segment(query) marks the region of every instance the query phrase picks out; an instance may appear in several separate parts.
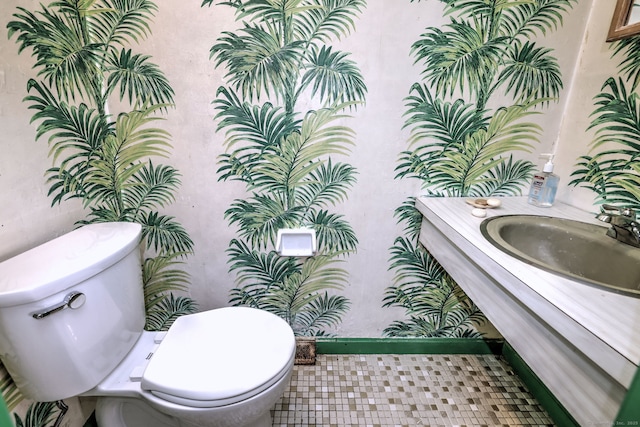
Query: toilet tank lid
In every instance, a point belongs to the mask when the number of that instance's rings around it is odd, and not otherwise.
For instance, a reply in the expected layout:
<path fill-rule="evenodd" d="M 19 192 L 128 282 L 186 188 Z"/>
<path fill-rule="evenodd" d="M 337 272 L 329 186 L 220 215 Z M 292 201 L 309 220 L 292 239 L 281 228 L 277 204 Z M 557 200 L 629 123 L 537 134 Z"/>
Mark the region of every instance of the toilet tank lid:
<path fill-rule="evenodd" d="M 0 307 L 5 307 L 24 304 L 42 299 L 73 286 L 99 273 L 119 261 L 139 245 L 141 226 L 135 223 L 117 222 L 107 222 L 86 225 L 0 263 Z"/>

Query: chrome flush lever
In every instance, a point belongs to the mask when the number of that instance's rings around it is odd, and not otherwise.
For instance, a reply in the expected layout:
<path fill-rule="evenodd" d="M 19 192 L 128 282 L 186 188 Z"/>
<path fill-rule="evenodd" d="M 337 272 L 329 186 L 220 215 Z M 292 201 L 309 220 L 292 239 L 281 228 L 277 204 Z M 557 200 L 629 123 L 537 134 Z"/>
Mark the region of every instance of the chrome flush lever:
<path fill-rule="evenodd" d="M 44 311 L 31 314 L 36 319 L 41 319 L 55 313 L 63 310 L 67 308 L 73 309 L 77 309 L 84 305 L 86 298 L 85 294 L 75 291 L 68 294 L 65 298 L 62 304 L 52 307 Z"/>

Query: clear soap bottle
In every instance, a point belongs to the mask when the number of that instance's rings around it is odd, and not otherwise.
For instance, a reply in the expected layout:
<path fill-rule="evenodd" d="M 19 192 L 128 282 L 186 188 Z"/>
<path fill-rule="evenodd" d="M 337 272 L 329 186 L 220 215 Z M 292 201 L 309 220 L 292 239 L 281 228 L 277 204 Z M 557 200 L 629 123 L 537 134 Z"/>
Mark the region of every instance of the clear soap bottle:
<path fill-rule="evenodd" d="M 553 173 L 554 166 L 553 161 L 553 155 L 549 154 L 543 154 L 542 157 L 548 157 L 548 161 L 544 166 L 542 171 L 535 173 L 531 185 L 528 197 L 528 202 L 533 205 L 541 207 L 549 207 L 553 205 L 558 187 L 559 177 Z"/>

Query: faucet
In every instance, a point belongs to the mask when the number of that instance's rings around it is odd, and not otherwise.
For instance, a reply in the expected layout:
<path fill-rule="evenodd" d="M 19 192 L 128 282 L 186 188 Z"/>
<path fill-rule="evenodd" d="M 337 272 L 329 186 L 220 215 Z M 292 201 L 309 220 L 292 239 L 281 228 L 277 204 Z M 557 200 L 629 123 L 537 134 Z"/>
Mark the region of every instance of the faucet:
<path fill-rule="evenodd" d="M 640 247 L 640 224 L 636 220 L 636 214 L 635 210 L 628 208 L 620 208 L 606 204 L 601 205 L 601 211 L 595 218 L 599 220 L 611 224 L 612 227 L 607 230 L 607 235 L 623 243 L 631 245 L 636 247 Z"/>

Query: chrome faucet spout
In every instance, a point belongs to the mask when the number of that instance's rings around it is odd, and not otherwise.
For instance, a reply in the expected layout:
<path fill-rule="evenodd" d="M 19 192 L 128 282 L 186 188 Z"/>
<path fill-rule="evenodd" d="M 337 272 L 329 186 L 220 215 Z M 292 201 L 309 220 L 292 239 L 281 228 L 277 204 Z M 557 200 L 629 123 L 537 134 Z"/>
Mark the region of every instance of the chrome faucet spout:
<path fill-rule="evenodd" d="M 627 208 L 620 208 L 610 205 L 604 204 L 601 208 L 601 213 L 596 215 L 596 219 L 611 224 L 612 227 L 607 231 L 607 235 L 623 243 L 631 245 L 636 247 L 640 247 L 640 223 L 637 222 L 635 209 Z"/>

